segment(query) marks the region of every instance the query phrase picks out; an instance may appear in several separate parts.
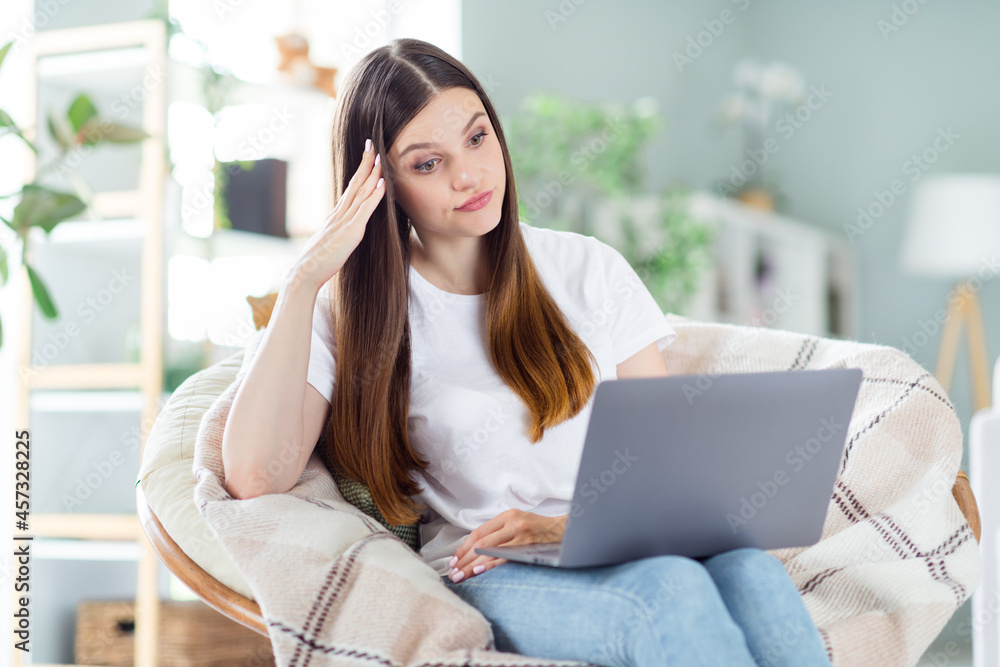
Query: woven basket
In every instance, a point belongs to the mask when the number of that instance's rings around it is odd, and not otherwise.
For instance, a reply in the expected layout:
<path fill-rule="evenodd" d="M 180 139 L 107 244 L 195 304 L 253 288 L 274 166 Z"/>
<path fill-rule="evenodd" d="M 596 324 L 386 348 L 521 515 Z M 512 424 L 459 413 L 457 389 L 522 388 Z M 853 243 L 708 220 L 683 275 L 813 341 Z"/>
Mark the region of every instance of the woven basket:
<path fill-rule="evenodd" d="M 269 639 L 225 617 L 199 600 L 189 601 L 161 601 L 158 637 L 158 667 L 275 667 Z M 134 659 L 135 614 L 133 600 L 116 601 L 82 601 L 77 608 L 74 662 L 80 665 L 133 666 Z"/>

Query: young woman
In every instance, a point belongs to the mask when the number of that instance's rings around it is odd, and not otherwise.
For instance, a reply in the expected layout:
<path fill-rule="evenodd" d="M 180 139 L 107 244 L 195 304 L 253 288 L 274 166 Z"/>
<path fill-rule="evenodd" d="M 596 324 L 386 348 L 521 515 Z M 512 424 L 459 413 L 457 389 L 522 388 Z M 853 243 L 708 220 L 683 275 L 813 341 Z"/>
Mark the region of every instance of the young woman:
<path fill-rule="evenodd" d="M 484 613 L 493 626 L 497 649 L 538 657 L 581 660 L 604 665 L 829 665 L 824 647 L 798 592 L 779 560 L 761 550 L 739 549 L 701 560 L 672 556 L 646 558 L 614 566 L 565 570 L 516 563 L 474 553 L 477 547 L 559 541 L 565 526 L 595 385 L 602 378 L 667 375 L 660 352 L 677 337 L 650 294 L 619 252 L 592 237 L 530 226 L 518 220 L 516 188 L 501 124 L 484 89 L 468 69 L 445 52 L 420 40 L 398 39 L 370 53 L 353 68 L 340 92 L 333 130 L 335 208 L 285 278 L 264 337 L 232 406 L 222 445 L 227 487 L 236 498 L 286 492 L 296 484 L 315 446 L 327 466 L 367 484 L 382 514 L 393 526 L 420 521 L 421 555 L 450 589 Z"/>

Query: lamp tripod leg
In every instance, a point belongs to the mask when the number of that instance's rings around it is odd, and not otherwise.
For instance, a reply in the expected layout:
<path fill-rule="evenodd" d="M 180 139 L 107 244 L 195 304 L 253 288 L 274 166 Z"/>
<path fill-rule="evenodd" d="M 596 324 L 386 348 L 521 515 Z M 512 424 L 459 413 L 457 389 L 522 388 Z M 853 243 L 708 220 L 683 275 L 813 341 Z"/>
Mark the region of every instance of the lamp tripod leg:
<path fill-rule="evenodd" d="M 968 334 L 970 373 L 973 384 L 975 411 L 987 408 L 991 405 L 989 374 L 990 366 L 983 321 L 978 295 L 972 291 L 967 307 L 967 318 L 969 322 Z"/>
<path fill-rule="evenodd" d="M 961 286 L 956 286 L 955 290 L 962 296 L 958 299 L 950 299 L 944 327 L 940 343 L 935 377 L 945 391 L 949 391 L 955 365 L 961 329 L 965 314 L 965 306 L 967 295 L 963 294 Z"/>

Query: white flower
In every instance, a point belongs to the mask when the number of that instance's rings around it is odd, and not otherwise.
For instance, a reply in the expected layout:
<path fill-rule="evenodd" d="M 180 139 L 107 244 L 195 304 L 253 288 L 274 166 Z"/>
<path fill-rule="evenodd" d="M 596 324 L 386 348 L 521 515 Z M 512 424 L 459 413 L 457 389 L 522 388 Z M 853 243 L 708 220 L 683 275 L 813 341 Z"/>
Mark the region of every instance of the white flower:
<path fill-rule="evenodd" d="M 637 99 L 633 104 L 633 108 L 636 114 L 640 117 L 652 117 L 657 113 L 658 107 L 658 101 L 653 96 L 648 96 Z"/>
<path fill-rule="evenodd" d="M 744 58 L 734 67 L 734 80 L 738 87 L 749 90 L 755 90 L 759 89 L 762 75 L 762 70 L 759 64 L 754 59 L 748 58 Z"/>
<path fill-rule="evenodd" d="M 776 62 L 771 64 L 763 70 L 760 83 L 760 92 L 765 98 L 793 101 L 801 96 L 804 86 L 803 80 L 796 70 L 783 63 Z"/>
<path fill-rule="evenodd" d="M 718 111 L 718 119 L 722 122 L 727 124 L 739 121 L 743 116 L 746 110 L 746 100 L 743 95 L 738 93 L 729 96 L 723 102 Z"/>

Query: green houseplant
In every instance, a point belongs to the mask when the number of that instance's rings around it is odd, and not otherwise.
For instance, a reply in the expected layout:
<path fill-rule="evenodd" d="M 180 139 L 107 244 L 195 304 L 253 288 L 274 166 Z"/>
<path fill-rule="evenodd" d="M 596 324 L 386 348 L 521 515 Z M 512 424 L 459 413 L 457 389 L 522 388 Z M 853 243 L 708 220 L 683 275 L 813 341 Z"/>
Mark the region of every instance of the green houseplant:
<path fill-rule="evenodd" d="M 676 183 L 659 192 L 650 192 L 645 185 L 644 153 L 653 139 L 661 133 L 667 123 L 651 98 L 642 98 L 630 105 L 605 102 L 582 102 L 558 93 L 536 91 L 526 97 L 519 112 L 504 125 L 518 186 L 519 215 L 534 225 L 579 232 L 601 238 L 597 210 L 612 216 L 611 227 L 620 231 L 620 240 L 602 239 L 616 247 L 635 269 L 664 311 L 682 313 L 694 292 L 702 272 L 710 265 L 714 229 L 689 211 L 690 187 Z M 635 209 L 639 200 L 652 201 L 657 235 L 641 229 Z M 650 241 L 658 235 L 663 241 Z"/>
<path fill-rule="evenodd" d="M 139 129 L 116 123 L 100 116 L 94 103 L 88 95 L 82 93 L 75 96 L 65 112 L 61 114 L 48 113 L 47 130 L 59 147 L 59 152 L 54 158 L 37 169 L 32 182 L 24 184 L 20 190 L 0 196 L 4 198 L 20 197 L 10 219 L 0 216 L 0 220 L 16 233 L 16 243 L 22 244 L 20 256 L 27 273 L 34 298 L 42 314 L 49 319 L 58 318 L 58 309 L 43 279 L 27 261 L 27 247 L 31 228 L 38 227 L 48 234 L 60 223 L 77 216 L 87 210 L 91 202 L 92 193 L 86 183 L 66 165 L 66 157 L 102 143 L 132 143 L 142 141 L 150 135 Z M 7 136 L 16 137 L 22 141 L 37 155 L 39 151 L 7 113 L 0 108 L 0 139 Z M 75 193 L 61 191 L 41 184 L 40 179 L 56 168 L 60 169 L 76 191 Z M 9 258 L 12 249 L 0 245 L 0 286 L 5 285 L 9 277 Z M 12 45 L 12 40 L 0 49 L 0 67 Z M 3 330 L 0 322 L 0 347 L 3 342 Z"/>

